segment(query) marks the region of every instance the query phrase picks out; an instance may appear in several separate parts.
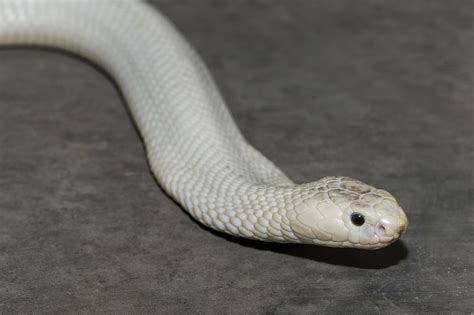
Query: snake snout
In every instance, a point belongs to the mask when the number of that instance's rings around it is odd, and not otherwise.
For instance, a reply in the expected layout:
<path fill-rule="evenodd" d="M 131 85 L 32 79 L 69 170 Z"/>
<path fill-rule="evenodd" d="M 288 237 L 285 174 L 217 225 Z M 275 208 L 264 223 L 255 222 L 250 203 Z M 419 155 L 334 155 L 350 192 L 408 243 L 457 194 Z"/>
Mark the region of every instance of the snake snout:
<path fill-rule="evenodd" d="M 394 217 L 390 217 L 388 218 L 384 218 L 380 220 L 376 227 L 376 232 L 378 236 L 382 242 L 386 242 L 393 241 L 397 239 L 406 231 L 407 225 L 407 221 Z"/>

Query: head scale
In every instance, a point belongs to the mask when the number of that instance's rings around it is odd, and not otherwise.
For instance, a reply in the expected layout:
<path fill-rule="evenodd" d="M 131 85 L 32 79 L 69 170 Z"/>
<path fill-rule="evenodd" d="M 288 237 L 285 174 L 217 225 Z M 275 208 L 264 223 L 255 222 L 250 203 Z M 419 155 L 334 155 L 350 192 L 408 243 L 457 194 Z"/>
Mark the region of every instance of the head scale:
<path fill-rule="evenodd" d="M 293 196 L 294 209 L 288 212 L 291 230 L 301 242 L 319 244 L 334 247 L 349 247 L 371 249 L 376 249 L 384 247 L 396 241 L 406 229 L 408 224 L 407 217 L 392 195 L 386 191 L 372 187 L 352 178 L 344 177 L 327 177 L 315 183 L 302 185 Z"/>

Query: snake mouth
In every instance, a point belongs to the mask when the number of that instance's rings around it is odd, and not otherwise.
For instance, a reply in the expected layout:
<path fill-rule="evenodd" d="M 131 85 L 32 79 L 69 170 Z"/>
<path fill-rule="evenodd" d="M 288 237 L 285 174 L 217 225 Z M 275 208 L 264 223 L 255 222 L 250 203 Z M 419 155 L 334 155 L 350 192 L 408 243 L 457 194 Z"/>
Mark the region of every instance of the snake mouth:
<path fill-rule="evenodd" d="M 397 241 L 406 230 L 406 226 L 404 229 L 401 229 L 393 234 L 393 235 L 389 237 L 379 238 L 380 239 L 380 243 L 384 244 L 384 246 L 388 245 Z"/>
<path fill-rule="evenodd" d="M 391 237 L 387 237 L 380 239 L 380 242 L 384 244 L 390 244 L 394 242 L 400 238 L 400 234 L 398 233 L 397 233 Z"/>

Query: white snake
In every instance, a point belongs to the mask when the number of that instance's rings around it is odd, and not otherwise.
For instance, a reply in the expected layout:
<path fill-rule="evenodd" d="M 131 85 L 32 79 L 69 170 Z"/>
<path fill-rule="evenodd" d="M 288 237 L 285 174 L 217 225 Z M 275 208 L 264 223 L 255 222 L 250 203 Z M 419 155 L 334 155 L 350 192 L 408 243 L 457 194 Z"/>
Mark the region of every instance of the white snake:
<path fill-rule="evenodd" d="M 211 76 L 200 58 L 166 18 L 142 1 L 106 0 L 0 0 L 0 45 L 38 45 L 59 48 L 88 58 L 108 71 L 118 83 L 127 101 L 144 141 L 151 169 L 161 186 L 199 222 L 218 231 L 241 237 L 267 241 L 315 244 L 334 247 L 381 248 L 397 240 L 407 227 L 407 216 L 390 193 L 347 177 L 326 177 L 316 182 L 299 185 L 292 182 L 276 166 L 247 143 L 236 126 Z"/>

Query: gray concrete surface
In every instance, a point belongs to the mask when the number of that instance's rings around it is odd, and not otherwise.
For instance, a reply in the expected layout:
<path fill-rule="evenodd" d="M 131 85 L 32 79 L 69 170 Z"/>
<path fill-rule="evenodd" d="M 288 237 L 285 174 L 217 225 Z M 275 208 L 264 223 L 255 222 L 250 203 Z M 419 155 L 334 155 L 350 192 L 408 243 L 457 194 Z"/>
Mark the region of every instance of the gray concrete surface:
<path fill-rule="evenodd" d="M 31 312 L 65 312 L 254 313 L 309 313 L 321 311 L 369 314 L 378 313 L 474 311 L 474 205 L 473 1 L 309 1 L 212 1 L 183 1 L 167 0 L 154 3 L 171 18 L 197 48 L 215 76 L 246 138 L 300 183 L 329 175 L 349 175 L 394 192 L 410 218 L 409 231 L 401 241 L 381 251 L 367 252 L 253 242 L 220 235 L 199 226 L 160 190 L 150 173 L 138 133 L 131 122 L 117 88 L 101 71 L 80 59 L 53 51 L 24 49 L 1 49 L 0 56 L 0 310 L 4 313 Z"/>

